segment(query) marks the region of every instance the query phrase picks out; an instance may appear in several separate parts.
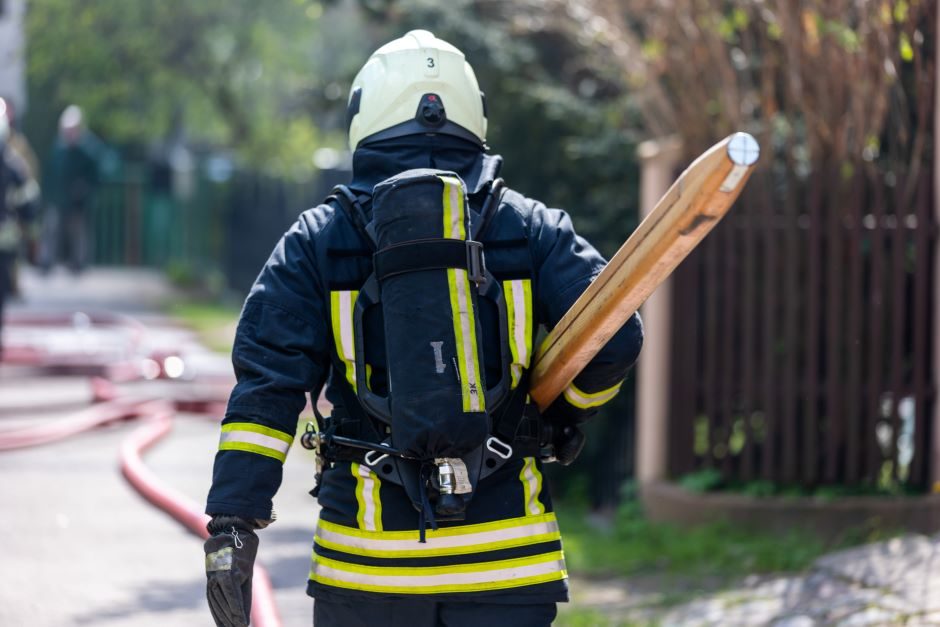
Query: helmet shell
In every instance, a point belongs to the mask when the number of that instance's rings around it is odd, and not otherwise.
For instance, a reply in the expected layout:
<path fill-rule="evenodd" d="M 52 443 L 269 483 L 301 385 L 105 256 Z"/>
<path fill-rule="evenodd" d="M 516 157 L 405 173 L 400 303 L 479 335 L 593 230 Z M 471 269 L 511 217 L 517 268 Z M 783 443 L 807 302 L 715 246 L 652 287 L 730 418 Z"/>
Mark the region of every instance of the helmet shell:
<path fill-rule="evenodd" d="M 354 79 L 348 102 L 349 147 L 354 150 L 363 143 L 418 133 L 441 133 L 459 136 L 481 145 L 485 144 L 487 122 L 483 99 L 475 74 L 460 50 L 425 30 L 415 30 L 386 44 L 373 53 Z M 429 101 L 442 104 L 446 120 L 440 121 L 437 113 L 425 110 Z"/>

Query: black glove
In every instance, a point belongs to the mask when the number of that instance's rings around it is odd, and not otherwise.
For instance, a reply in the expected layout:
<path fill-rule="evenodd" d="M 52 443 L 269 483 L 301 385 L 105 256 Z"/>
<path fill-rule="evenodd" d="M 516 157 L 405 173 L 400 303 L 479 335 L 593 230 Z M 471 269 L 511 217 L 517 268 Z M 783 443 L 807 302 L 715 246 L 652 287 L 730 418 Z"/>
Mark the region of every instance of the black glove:
<path fill-rule="evenodd" d="M 564 466 L 570 465 L 579 455 L 583 449 L 587 439 L 578 425 L 595 414 L 596 410 L 592 411 L 578 410 L 567 403 L 563 398 L 559 398 L 550 405 L 542 414 L 545 431 L 542 437 L 543 442 L 551 445 L 552 453 L 550 459 L 559 463 Z"/>
<path fill-rule="evenodd" d="M 204 544 L 206 556 L 207 600 L 217 627 L 248 627 L 250 619 L 252 574 L 258 546 L 258 539 L 252 523 L 236 516 L 217 515 L 206 525 L 211 537 Z"/>

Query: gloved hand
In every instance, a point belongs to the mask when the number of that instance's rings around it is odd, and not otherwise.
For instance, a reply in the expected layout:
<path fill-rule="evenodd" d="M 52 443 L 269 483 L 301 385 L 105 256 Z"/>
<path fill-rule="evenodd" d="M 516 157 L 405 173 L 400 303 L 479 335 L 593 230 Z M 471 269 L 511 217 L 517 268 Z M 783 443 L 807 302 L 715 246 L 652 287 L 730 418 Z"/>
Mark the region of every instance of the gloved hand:
<path fill-rule="evenodd" d="M 542 414 L 545 431 L 542 437 L 544 443 L 551 444 L 553 460 L 564 466 L 568 466 L 576 459 L 583 449 L 587 439 L 578 425 L 596 412 L 592 411 L 577 410 L 560 398 L 550 405 Z"/>
<path fill-rule="evenodd" d="M 211 537 L 205 542 L 207 585 L 207 600 L 217 627 L 248 627 L 250 618 L 252 574 L 258 547 L 258 538 L 254 531 L 255 525 L 240 517 L 225 515 L 217 515 L 206 525 Z"/>

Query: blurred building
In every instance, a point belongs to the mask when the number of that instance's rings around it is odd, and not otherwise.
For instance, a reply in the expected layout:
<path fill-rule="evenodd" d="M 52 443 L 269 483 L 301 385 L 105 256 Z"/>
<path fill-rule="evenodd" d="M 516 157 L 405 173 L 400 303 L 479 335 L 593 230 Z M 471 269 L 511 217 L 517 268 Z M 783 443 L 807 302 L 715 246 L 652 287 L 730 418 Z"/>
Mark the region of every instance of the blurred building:
<path fill-rule="evenodd" d="M 25 28 L 24 21 L 26 6 L 26 0 L 0 0 L 0 96 L 10 100 L 18 112 L 24 112 L 26 107 L 25 50 Z"/>

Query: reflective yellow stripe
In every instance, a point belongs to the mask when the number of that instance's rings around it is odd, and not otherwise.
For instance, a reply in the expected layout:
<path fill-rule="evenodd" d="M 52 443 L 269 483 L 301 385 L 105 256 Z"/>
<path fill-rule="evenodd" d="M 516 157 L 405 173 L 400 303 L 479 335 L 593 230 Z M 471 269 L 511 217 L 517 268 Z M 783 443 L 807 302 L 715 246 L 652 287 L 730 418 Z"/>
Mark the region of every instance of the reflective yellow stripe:
<path fill-rule="evenodd" d="M 528 368 L 531 359 L 532 321 L 531 280 L 527 279 L 503 281 L 503 292 L 507 310 L 508 332 L 512 361 L 510 365 L 511 379 L 511 388 L 517 388 L 524 369 Z"/>
<path fill-rule="evenodd" d="M 534 516 L 543 514 L 545 513 L 544 506 L 538 498 L 541 492 L 542 486 L 542 475 L 538 468 L 534 457 L 526 457 L 520 475 L 520 479 L 523 484 L 525 506 L 526 512 Z"/>
<path fill-rule="evenodd" d="M 389 550 L 364 548 L 357 546 L 351 546 L 344 542 L 334 542 L 318 532 L 314 539 L 316 544 L 325 548 L 354 555 L 381 558 L 437 557 L 455 556 L 528 546 L 562 539 L 560 533 L 557 529 L 548 533 L 530 534 L 515 538 L 447 548 L 414 548 Z M 407 541 L 409 546 L 416 547 L 425 547 L 416 541 Z"/>
<path fill-rule="evenodd" d="M 587 393 L 580 390 L 572 383 L 565 390 L 563 394 L 565 399 L 572 405 L 579 408 L 584 409 L 600 406 L 614 398 L 620 390 L 623 381 L 614 386 L 605 390 L 593 393 Z"/>
<path fill-rule="evenodd" d="M 359 507 L 357 515 L 357 521 L 359 529 L 378 532 L 383 530 L 381 519 L 381 502 L 379 497 L 380 481 L 377 475 L 370 470 L 367 466 L 356 463 L 351 463 L 351 472 L 356 478 L 357 483 L 355 492 Z"/>
<path fill-rule="evenodd" d="M 331 319 L 333 335 L 337 354 L 344 364 L 345 378 L 355 392 L 356 391 L 355 346 L 353 327 L 353 317 L 355 304 L 358 296 L 358 291 L 352 290 L 344 291 L 331 291 Z"/>
<path fill-rule="evenodd" d="M 497 526 L 492 523 L 481 526 L 473 526 L 474 532 L 439 536 L 441 529 L 433 535 L 428 530 L 426 543 L 418 543 L 418 532 L 396 532 L 370 533 L 321 520 L 317 528 L 315 542 L 322 547 L 357 555 L 388 558 L 453 556 L 516 547 L 527 546 L 560 539 L 560 533 L 553 513 L 512 519 L 512 526 Z"/>
<path fill-rule="evenodd" d="M 485 400 L 482 391 L 480 368 L 476 349 L 477 345 L 474 314 L 467 270 L 449 268 L 447 274 L 452 313 L 464 412 L 479 412 L 485 410 Z M 463 240 L 466 236 L 464 221 L 464 197 L 460 181 L 452 177 L 440 177 L 443 183 L 444 234 L 446 238 Z"/>
<path fill-rule="evenodd" d="M 263 455 L 284 462 L 288 451 L 293 441 L 293 436 L 278 430 L 252 423 L 228 423 L 221 427 L 219 450 L 235 450 Z"/>
<path fill-rule="evenodd" d="M 436 530 L 430 529 L 426 531 L 426 539 L 429 544 L 437 539 L 473 535 L 488 532 L 514 529 L 518 527 L 527 527 L 539 523 L 547 523 L 557 526 L 557 521 L 553 512 L 549 512 L 539 517 L 531 517 L 525 516 L 491 522 L 440 528 Z M 405 540 L 416 543 L 419 539 L 419 530 L 393 531 L 385 531 L 381 533 L 372 533 L 341 525 L 321 519 L 319 523 L 320 528 L 330 530 L 350 537 L 368 540 L 388 541 L 395 540 Z"/>
<path fill-rule="evenodd" d="M 264 446 L 242 442 L 222 442 L 219 446 L 220 451 L 230 450 L 255 453 L 256 454 L 273 458 L 283 463 L 286 461 L 286 454 L 276 450 Z"/>
<path fill-rule="evenodd" d="M 428 594 L 450 592 L 467 592 L 510 588 L 563 579 L 567 575 L 562 551 L 554 551 L 545 554 L 528 557 L 468 564 L 428 567 L 388 567 L 355 565 L 315 555 L 310 575 L 311 580 L 338 587 L 379 592 L 393 592 L 407 594 Z"/>
<path fill-rule="evenodd" d="M 310 580 L 326 585 L 348 589 L 380 593 L 397 594 L 436 594 L 470 592 L 494 590 L 514 588 L 561 580 L 567 577 L 563 561 L 560 566 L 552 569 L 547 573 L 523 577 L 517 577 L 506 580 L 467 584 L 417 585 L 407 581 L 404 585 L 388 585 L 351 581 L 349 577 L 339 578 L 332 578 L 312 570 L 310 576 Z"/>

